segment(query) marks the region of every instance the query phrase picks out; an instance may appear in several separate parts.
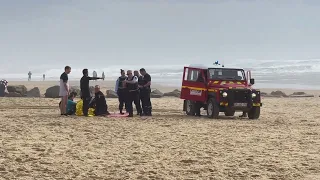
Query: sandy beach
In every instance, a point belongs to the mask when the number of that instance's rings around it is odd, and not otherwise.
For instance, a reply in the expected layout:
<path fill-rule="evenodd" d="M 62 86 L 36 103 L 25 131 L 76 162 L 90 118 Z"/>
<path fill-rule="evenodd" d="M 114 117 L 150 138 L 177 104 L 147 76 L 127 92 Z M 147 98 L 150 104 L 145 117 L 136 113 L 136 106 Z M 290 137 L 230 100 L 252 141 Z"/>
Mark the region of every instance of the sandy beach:
<path fill-rule="evenodd" d="M 130 118 L 78 117 L 60 117 L 58 107 L 59 99 L 33 98 L 0 98 L 0 110 L 2 114 L 0 121 L 0 179 L 95 179 L 264 179 L 320 179 L 320 129 L 319 98 L 263 98 L 263 106 L 259 120 L 242 119 L 238 117 L 228 118 L 222 116 L 217 120 L 212 120 L 205 117 L 190 117 L 185 115 L 182 110 L 182 101 L 178 98 L 165 98 L 152 99 L 154 116 L 143 119 L 139 117 Z M 42 95 L 49 86 L 55 85 L 55 82 L 10 82 L 10 85 L 23 84 L 29 89 L 38 86 Z M 103 87 L 103 91 L 114 88 L 114 82 L 98 81 L 90 84 L 98 84 Z M 107 101 L 111 112 L 116 112 L 118 103 L 116 99 L 108 99 Z M 165 92 L 172 91 L 172 87 L 155 86 L 153 87 Z M 304 91 L 316 95 L 317 91 Z M 284 90 L 289 93 L 296 90 Z"/>

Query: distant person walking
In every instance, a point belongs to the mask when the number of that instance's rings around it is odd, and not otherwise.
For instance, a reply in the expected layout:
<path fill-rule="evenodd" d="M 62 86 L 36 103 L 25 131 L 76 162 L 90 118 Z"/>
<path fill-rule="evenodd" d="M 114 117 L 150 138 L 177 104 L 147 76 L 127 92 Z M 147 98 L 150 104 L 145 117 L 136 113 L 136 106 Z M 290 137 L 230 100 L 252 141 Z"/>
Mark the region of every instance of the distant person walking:
<path fill-rule="evenodd" d="M 95 71 L 93 71 L 93 78 L 97 78 L 97 72 Z M 97 79 L 94 80 L 97 81 Z"/>
<path fill-rule="evenodd" d="M 32 75 L 31 71 L 29 71 L 28 76 L 28 81 L 31 81 L 31 77 Z"/>
<path fill-rule="evenodd" d="M 88 74 L 88 69 L 83 69 L 82 74 L 83 72 L 83 76 L 80 81 L 81 97 L 81 98 L 83 101 L 83 114 L 84 116 L 88 116 L 88 114 L 89 104 L 91 99 L 91 95 L 90 91 L 89 82 L 91 80 L 102 79 L 104 78 L 93 77 L 89 77 Z"/>
<path fill-rule="evenodd" d="M 43 81 L 45 81 L 45 74 L 43 74 Z"/>
<path fill-rule="evenodd" d="M 105 79 L 105 75 L 103 71 L 102 75 L 103 81 Z"/>
<path fill-rule="evenodd" d="M 71 67 L 69 66 L 65 66 L 64 72 L 61 74 L 60 79 L 60 88 L 59 95 L 61 98 L 60 111 L 62 116 L 63 115 L 68 116 L 67 112 L 67 106 L 69 91 L 68 75 L 71 71 Z"/>

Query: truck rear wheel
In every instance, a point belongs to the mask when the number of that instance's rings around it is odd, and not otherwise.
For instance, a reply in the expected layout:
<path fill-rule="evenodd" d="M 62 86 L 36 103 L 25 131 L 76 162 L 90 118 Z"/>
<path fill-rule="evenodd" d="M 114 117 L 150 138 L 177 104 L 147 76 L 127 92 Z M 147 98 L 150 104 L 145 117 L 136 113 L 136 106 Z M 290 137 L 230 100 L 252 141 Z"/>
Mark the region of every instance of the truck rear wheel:
<path fill-rule="evenodd" d="M 219 107 L 215 100 L 216 99 L 211 98 L 208 100 L 207 107 L 207 116 L 210 118 L 217 119 L 219 115 Z"/>
<path fill-rule="evenodd" d="M 195 114 L 195 103 L 193 101 L 187 100 L 186 101 L 186 114 L 192 116 L 196 115 Z"/>
<path fill-rule="evenodd" d="M 252 107 L 248 113 L 249 120 L 250 119 L 258 119 L 260 115 L 260 107 Z"/>

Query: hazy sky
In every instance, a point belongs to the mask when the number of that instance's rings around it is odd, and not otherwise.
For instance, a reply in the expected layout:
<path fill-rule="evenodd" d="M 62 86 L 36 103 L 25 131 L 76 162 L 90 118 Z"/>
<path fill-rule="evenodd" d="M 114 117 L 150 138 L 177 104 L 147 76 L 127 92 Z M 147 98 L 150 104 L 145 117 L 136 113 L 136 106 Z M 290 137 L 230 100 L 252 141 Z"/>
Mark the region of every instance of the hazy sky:
<path fill-rule="evenodd" d="M 66 64 L 77 65 L 77 61 L 82 65 L 97 63 L 102 65 L 115 64 L 132 64 L 137 60 L 141 63 L 156 64 L 202 62 L 212 62 L 217 59 L 221 60 L 244 59 L 297 59 L 320 58 L 320 18 L 320 0 L 314 0 L 176 0 L 46 0 L 0 0 L 0 61 L 27 66 L 27 61 L 32 65 L 39 64 L 43 66 L 50 65 L 57 67 L 62 67 Z M 1 65 L 1 69 L 10 65 Z"/>

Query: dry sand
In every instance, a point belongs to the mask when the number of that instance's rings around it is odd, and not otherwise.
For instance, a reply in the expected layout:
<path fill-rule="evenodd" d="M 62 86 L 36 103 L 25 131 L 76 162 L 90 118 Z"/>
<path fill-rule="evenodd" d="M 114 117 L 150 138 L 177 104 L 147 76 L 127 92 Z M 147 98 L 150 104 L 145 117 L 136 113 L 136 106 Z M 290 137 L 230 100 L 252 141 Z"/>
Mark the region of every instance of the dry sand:
<path fill-rule="evenodd" d="M 204 117 L 199 118 L 186 116 L 182 111 L 182 100 L 175 98 L 152 99 L 154 110 L 154 116 L 143 120 L 139 117 L 130 118 L 76 117 L 60 117 L 57 105 L 59 99 L 29 98 L 0 98 L 0 110 L 2 114 L 0 121 L 0 179 L 19 179 L 23 180 L 36 179 L 182 179 L 320 179 L 320 127 L 319 98 L 264 98 L 260 120 L 252 120 L 236 118 L 226 118 L 222 116 L 220 120 L 211 120 Z M 118 103 L 116 99 L 107 99 L 111 111 L 116 111 Z"/>

